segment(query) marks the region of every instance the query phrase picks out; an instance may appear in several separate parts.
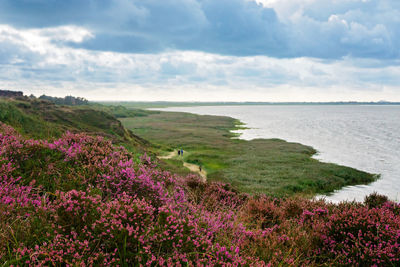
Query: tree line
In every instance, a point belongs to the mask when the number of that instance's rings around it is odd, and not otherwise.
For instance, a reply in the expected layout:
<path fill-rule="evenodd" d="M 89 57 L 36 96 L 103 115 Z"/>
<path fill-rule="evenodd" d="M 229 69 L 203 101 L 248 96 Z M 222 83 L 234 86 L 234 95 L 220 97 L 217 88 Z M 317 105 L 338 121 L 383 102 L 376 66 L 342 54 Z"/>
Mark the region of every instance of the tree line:
<path fill-rule="evenodd" d="M 66 96 L 63 98 L 59 97 L 55 97 L 49 96 L 43 94 L 38 98 L 40 99 L 49 101 L 59 105 L 69 105 L 73 106 L 78 105 L 85 105 L 89 103 L 90 102 L 86 99 L 82 97 Z"/>

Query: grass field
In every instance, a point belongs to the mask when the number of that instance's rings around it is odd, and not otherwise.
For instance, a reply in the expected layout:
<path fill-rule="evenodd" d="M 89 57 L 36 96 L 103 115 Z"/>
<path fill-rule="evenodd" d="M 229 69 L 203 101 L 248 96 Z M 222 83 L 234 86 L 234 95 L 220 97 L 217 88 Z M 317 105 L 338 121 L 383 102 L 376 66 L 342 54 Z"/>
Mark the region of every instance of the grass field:
<path fill-rule="evenodd" d="M 151 112 L 146 116 L 119 118 L 124 126 L 143 138 L 152 142 L 158 153 L 162 154 L 177 148 L 182 148 L 188 152 L 182 157 L 184 161 L 200 165 L 208 172 L 208 179 L 228 182 L 241 191 L 249 193 L 264 193 L 276 196 L 297 195 L 310 196 L 320 193 L 326 193 L 347 185 L 369 183 L 376 179 L 375 175 L 370 174 L 347 167 L 321 162 L 311 157 L 316 152 L 313 148 L 295 143 L 290 143 L 277 139 L 261 139 L 249 141 L 234 139 L 235 135 L 229 131 L 235 129 L 240 122 L 232 118 L 215 116 L 203 116 L 186 113 L 168 112 Z M 182 172 L 182 162 L 177 158 L 166 161 L 178 172 Z"/>

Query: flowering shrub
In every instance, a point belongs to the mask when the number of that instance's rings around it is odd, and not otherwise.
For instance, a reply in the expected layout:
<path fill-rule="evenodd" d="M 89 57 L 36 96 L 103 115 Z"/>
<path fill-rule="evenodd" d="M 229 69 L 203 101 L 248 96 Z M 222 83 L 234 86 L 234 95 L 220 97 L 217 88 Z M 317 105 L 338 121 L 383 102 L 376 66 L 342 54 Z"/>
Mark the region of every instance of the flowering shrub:
<path fill-rule="evenodd" d="M 397 204 L 389 204 L 379 208 L 357 207 L 352 206 L 344 207 L 340 211 L 329 216 L 324 228 L 320 229 L 321 237 L 324 245 L 321 248 L 320 253 L 330 257 L 335 258 L 339 264 L 344 265 L 383 266 L 398 265 L 400 261 L 400 223 L 399 208 Z"/>
<path fill-rule="evenodd" d="M 400 256 L 400 206 L 381 197 L 377 202 L 375 197 L 368 199 L 367 204 L 344 203 L 339 205 L 303 199 L 275 199 L 264 196 L 254 197 L 238 193 L 230 185 L 214 182 L 204 182 L 197 176 L 179 177 L 159 169 L 148 156 L 143 155 L 140 162 L 132 161 L 130 153 L 122 147 L 115 147 L 107 139 L 80 134 L 67 133 L 61 138 L 52 142 L 37 140 L 26 140 L 5 124 L 0 125 L 0 264 L 26 266 L 46 265 L 90 266 L 94 265 L 205 266 L 348 265 L 398 265 Z"/>

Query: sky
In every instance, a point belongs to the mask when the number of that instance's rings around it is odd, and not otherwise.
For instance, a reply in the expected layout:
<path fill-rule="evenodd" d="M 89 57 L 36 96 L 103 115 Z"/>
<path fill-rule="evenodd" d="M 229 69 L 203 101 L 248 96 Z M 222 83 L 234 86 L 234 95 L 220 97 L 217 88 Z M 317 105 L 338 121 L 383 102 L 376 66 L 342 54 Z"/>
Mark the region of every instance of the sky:
<path fill-rule="evenodd" d="M 400 1 L 396 0 L 120 0 L 0 0 L 0 89 L 21 90 L 26 94 L 60 96 L 71 95 L 85 97 L 90 100 L 154 101 L 379 101 L 400 101 Z"/>

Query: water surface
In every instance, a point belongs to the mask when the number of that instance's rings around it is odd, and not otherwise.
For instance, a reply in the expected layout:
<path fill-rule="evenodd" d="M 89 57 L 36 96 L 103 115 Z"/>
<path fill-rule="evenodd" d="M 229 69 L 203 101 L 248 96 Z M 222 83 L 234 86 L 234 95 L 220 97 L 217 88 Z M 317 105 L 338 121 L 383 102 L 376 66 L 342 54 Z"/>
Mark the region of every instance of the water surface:
<path fill-rule="evenodd" d="M 344 200 L 363 200 L 366 195 L 375 191 L 389 196 L 392 200 L 400 201 L 400 106 L 352 105 L 261 105 L 259 106 L 208 106 L 186 107 L 173 107 L 162 110 L 171 111 L 187 112 L 206 115 L 220 115 L 234 117 L 246 124 L 249 129 L 239 131 L 242 139 L 248 140 L 258 138 L 278 138 L 293 142 L 297 142 L 314 147 L 319 152 L 315 157 L 326 162 L 330 162 L 352 167 L 369 172 L 381 174 L 381 178 L 375 182 L 368 185 L 348 186 L 326 197 L 329 200 L 336 202 Z"/>

